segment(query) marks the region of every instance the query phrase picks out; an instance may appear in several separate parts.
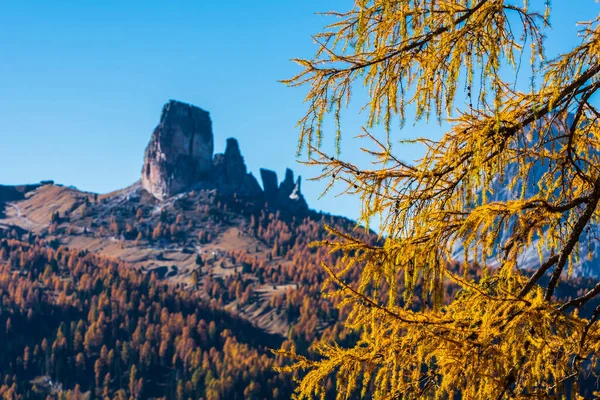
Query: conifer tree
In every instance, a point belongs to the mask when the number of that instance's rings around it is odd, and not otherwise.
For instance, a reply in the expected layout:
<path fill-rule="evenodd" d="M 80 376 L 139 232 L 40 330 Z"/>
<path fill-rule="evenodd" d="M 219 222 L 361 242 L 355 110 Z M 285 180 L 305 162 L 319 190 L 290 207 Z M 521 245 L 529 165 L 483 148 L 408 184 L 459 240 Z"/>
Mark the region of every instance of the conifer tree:
<path fill-rule="evenodd" d="M 285 84 L 307 87 L 307 112 L 300 120 L 299 153 L 305 152 L 308 162 L 324 172 L 318 177 L 361 199 L 361 222 L 367 225 L 372 218 L 380 218 L 381 243 L 366 243 L 354 235 L 327 227 L 334 237 L 319 244 L 346 255 L 338 265 L 322 264 L 337 288 L 333 294 L 340 308 L 350 309 L 345 325 L 360 337 L 353 347 L 324 341 L 317 346 L 322 356 L 318 361 L 281 349 L 296 361 L 288 370 L 303 371 L 297 391 L 298 399 L 325 395 L 328 380 L 335 376 L 337 398 L 361 396 L 379 399 L 461 398 L 466 399 L 540 398 L 582 398 L 584 370 L 597 370 L 600 347 L 600 307 L 588 308 L 600 293 L 600 282 L 575 299 L 564 299 L 556 294 L 559 282 L 570 278 L 586 255 L 581 244 L 598 240 L 590 228 L 599 222 L 600 178 L 600 111 L 593 100 L 600 85 L 600 18 L 590 14 L 569 52 L 547 59 L 544 49 L 545 37 L 550 35 L 551 2 L 519 0 L 356 0 L 349 11 L 327 13 L 338 19 L 314 38 L 319 50 L 312 59 L 297 59 L 303 70 Z M 366 115 L 362 138 L 368 141 L 365 151 L 376 167 L 366 168 L 344 157 L 340 150 L 342 115 L 355 90 L 368 96 L 362 105 Z M 439 140 L 430 138 L 404 139 L 403 124 L 435 118 L 449 128 Z M 335 121 L 337 152 L 328 155 L 321 145 L 328 117 Z M 411 163 L 399 158 L 397 148 L 416 144 L 423 146 L 425 156 Z M 523 269 L 519 260 L 532 247 L 539 252 L 535 268 Z M 349 281 L 350 272 L 360 267 L 360 280 Z M 531 87 L 521 88 L 522 77 L 530 78 Z M 457 249 L 464 262 L 456 268 Z M 592 9 L 593 1 L 577 4 Z M 496 197 L 501 190 L 509 194 L 507 198 Z M 382 126 L 384 134 L 373 133 Z"/>
<path fill-rule="evenodd" d="M 195 288 L 198 284 L 199 279 L 199 275 L 197 270 L 193 270 L 191 273 L 190 277 L 191 285 Z"/>

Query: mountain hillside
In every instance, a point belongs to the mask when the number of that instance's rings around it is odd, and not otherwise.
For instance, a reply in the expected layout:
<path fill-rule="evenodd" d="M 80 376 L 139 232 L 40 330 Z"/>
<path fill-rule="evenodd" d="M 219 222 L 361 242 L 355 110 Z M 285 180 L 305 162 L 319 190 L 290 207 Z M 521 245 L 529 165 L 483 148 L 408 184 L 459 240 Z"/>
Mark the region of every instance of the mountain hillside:
<path fill-rule="evenodd" d="M 380 243 L 376 235 L 359 227 L 353 221 L 311 210 L 301 193 L 301 179 L 288 169 L 280 182 L 275 171 L 261 170 L 260 182 L 247 170 L 238 141 L 229 137 L 224 154 L 213 154 L 214 138 L 209 112 L 172 100 L 165 107 L 145 153 L 141 179 L 126 188 L 106 194 L 89 193 L 48 181 L 23 186 L 0 186 L 0 330 L 7 340 L 0 341 L 0 395 L 10 398 L 41 398 L 62 394 L 69 398 L 104 397 L 236 399 L 290 398 L 293 377 L 275 373 L 273 368 L 289 362 L 272 354 L 269 349 L 295 346 L 299 354 L 316 357 L 316 337 L 351 344 L 356 336 L 341 324 L 347 309 L 337 309 L 331 299 L 320 295 L 327 277 L 320 263 L 334 265 L 341 255 L 309 244 L 328 237 L 323 225 L 328 224 L 374 244 Z M 578 296 L 593 283 L 579 277 L 559 287 L 560 297 Z M 344 275 L 348 282 L 357 282 L 357 267 Z M 333 382 L 327 383 L 334 397 Z"/>
<path fill-rule="evenodd" d="M 261 170 L 262 188 L 247 170 L 237 141 L 229 137 L 224 154 L 212 154 L 214 140 L 208 112 L 181 102 L 171 101 L 165 105 L 158 126 L 154 131 L 145 154 L 141 180 L 124 189 L 103 195 L 85 192 L 49 182 L 19 187 L 0 187 L 0 200 L 4 203 L 0 225 L 16 230 L 22 234 L 27 231 L 55 246 L 83 250 L 120 260 L 143 273 L 156 273 L 158 278 L 198 293 L 203 299 L 216 301 L 223 308 L 231 310 L 271 333 L 287 336 L 293 319 L 272 306 L 290 291 L 295 291 L 305 285 L 315 285 L 309 290 L 317 294 L 319 279 L 302 276 L 310 270 L 312 274 L 319 263 L 333 257 L 307 248 L 308 243 L 323 238 L 323 222 L 348 230 L 355 229 L 351 221 L 309 210 L 300 189 L 300 176 L 296 180 L 292 171 L 287 169 L 283 181 L 279 182 L 275 171 Z"/>

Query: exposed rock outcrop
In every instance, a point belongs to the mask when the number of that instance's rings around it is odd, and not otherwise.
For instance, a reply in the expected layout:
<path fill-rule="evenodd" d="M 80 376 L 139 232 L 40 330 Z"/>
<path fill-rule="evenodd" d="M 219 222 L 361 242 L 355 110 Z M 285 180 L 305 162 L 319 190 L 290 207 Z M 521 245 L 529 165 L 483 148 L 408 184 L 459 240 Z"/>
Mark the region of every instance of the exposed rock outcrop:
<path fill-rule="evenodd" d="M 260 169 L 261 178 L 263 186 L 264 194 L 265 201 L 269 204 L 276 205 L 278 201 L 278 180 L 276 172 L 266 169 Z"/>
<path fill-rule="evenodd" d="M 300 176 L 294 183 L 294 174 L 292 170 L 288 168 L 285 173 L 285 177 L 279 186 L 276 172 L 266 169 L 260 169 L 261 177 L 263 185 L 264 194 L 264 198 L 269 207 L 274 208 L 287 210 L 293 213 L 301 213 L 308 210 L 308 206 L 301 192 L 301 180 Z"/>
<path fill-rule="evenodd" d="M 145 153 L 142 175 L 142 187 L 157 199 L 162 200 L 197 187 L 216 188 L 221 195 L 244 197 L 259 204 L 266 202 L 270 208 L 285 210 L 295 213 L 300 213 L 309 210 L 306 202 L 300 191 L 300 177 L 295 183 L 293 171 L 287 168 L 283 182 L 278 186 L 277 174 L 272 170 L 260 169 L 263 189 L 254 176 L 248 172 L 236 138 L 227 139 L 225 153 L 213 155 L 214 143 L 211 120 L 208 112 L 189 104 L 171 100 L 164 106 L 159 124 L 154 131 Z"/>
<path fill-rule="evenodd" d="M 278 189 L 278 204 L 280 208 L 287 209 L 294 213 L 299 213 L 308 210 L 308 206 L 301 192 L 301 177 L 299 177 L 295 183 L 294 180 L 294 175 L 292 170 L 288 168 L 286 171 L 285 177 Z"/>
<path fill-rule="evenodd" d="M 238 141 L 233 138 L 227 138 L 226 151 L 222 154 L 216 154 L 213 161 L 211 179 L 216 185 L 220 193 L 226 195 L 231 195 L 235 194 L 244 197 L 250 197 L 254 198 L 262 195 L 262 191 L 258 183 L 255 178 L 251 173 L 247 173 L 247 169 L 240 151 Z"/>
<path fill-rule="evenodd" d="M 294 180 L 294 174 L 291 169 L 287 168 L 285 172 L 285 176 L 278 189 L 279 193 L 278 193 L 280 201 L 284 200 L 291 194 L 293 190 L 295 185 Z"/>
<path fill-rule="evenodd" d="M 186 190 L 199 181 L 208 177 L 212 168 L 213 142 L 212 123 L 208 112 L 197 107 L 177 101 L 171 100 L 164 106 L 159 124 L 154 131 L 145 153 L 142 175 L 142 186 L 155 197 L 161 200 Z"/>

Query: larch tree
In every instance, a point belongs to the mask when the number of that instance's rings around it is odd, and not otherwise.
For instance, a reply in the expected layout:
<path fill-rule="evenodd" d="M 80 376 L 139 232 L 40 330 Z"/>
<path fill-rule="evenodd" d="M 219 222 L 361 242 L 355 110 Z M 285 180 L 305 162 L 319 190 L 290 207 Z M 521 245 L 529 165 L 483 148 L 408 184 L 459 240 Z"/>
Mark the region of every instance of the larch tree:
<path fill-rule="evenodd" d="M 339 265 L 323 265 L 336 289 L 328 293 L 348 312 L 345 324 L 360 337 L 353 346 L 322 341 L 318 346 L 321 357 L 315 360 L 296 353 L 294 349 L 280 351 L 296 360 L 287 370 L 299 373 L 298 398 L 324 397 L 327 380 L 335 376 L 337 398 L 355 397 L 417 399 L 583 398 L 582 375 L 597 370 L 600 351 L 600 308 L 589 309 L 589 305 L 600 293 L 600 282 L 579 297 L 566 300 L 556 295 L 557 284 L 569 278 L 588 254 L 580 244 L 596 241 L 594 233 L 600 216 L 600 112 L 594 105 L 594 95 L 600 86 L 600 18 L 590 14 L 590 21 L 582 22 L 577 44 L 568 52 L 551 59 L 545 57 L 544 46 L 552 10 L 548 1 L 472 0 L 356 0 L 350 11 L 326 13 L 337 20 L 314 38 L 319 50 L 312 59 L 297 59 L 303 70 L 285 84 L 307 87 L 307 111 L 300 121 L 299 153 L 306 153 L 307 163 L 323 169 L 319 178 L 361 199 L 361 223 L 380 218 L 381 243 L 365 243 L 351 234 L 328 227 L 334 238 L 318 244 L 345 254 Z M 337 127 L 335 143 L 340 144 L 342 115 L 356 86 L 368 94 L 362 108 L 365 119 L 362 136 L 372 144 L 364 150 L 374 163 L 370 169 L 344 158 L 338 147 L 334 154 L 327 154 L 321 146 L 325 122 L 331 118 Z M 424 137 L 410 140 L 400 138 L 405 119 L 414 122 L 431 118 L 449 128 L 439 140 Z M 397 147 L 418 143 L 425 149 L 423 157 L 408 164 L 397 156 Z M 538 251 L 536 266 L 523 269 L 519 261 L 532 247 Z M 361 268 L 359 281 L 348 279 L 349 270 Z M 591 7 L 595 2 L 578 2 L 578 7 Z M 386 134 L 372 133 L 379 125 Z M 498 198 L 499 191 L 509 192 L 509 196 Z M 526 78 L 531 84 L 519 89 Z"/>

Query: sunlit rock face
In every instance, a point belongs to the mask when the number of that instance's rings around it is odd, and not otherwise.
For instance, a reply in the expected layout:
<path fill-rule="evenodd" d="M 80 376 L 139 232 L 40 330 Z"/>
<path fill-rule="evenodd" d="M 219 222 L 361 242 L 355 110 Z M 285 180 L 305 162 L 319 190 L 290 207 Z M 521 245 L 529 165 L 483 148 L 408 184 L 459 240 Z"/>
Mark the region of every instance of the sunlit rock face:
<path fill-rule="evenodd" d="M 152 135 L 145 152 L 141 183 L 143 188 L 160 202 L 173 196 L 199 187 L 203 188 L 216 189 L 221 196 L 241 197 L 257 204 L 266 204 L 269 209 L 286 211 L 295 214 L 305 214 L 309 209 L 300 189 L 300 176 L 295 182 L 293 170 L 287 169 L 284 180 L 279 184 L 275 171 L 260 169 L 262 188 L 255 177 L 247 169 L 238 141 L 234 138 L 227 138 L 225 152 L 213 155 L 214 143 L 211 119 L 208 112 L 198 107 L 171 99 L 164 107 L 160 120 Z"/>
<path fill-rule="evenodd" d="M 200 181 L 207 178 L 211 174 L 214 143 L 213 140 L 212 123 L 208 112 L 197 107 L 177 101 L 171 100 L 163 108 L 159 124 L 155 129 L 145 152 L 142 174 L 142 186 L 157 199 L 161 200 L 187 190 Z"/>

